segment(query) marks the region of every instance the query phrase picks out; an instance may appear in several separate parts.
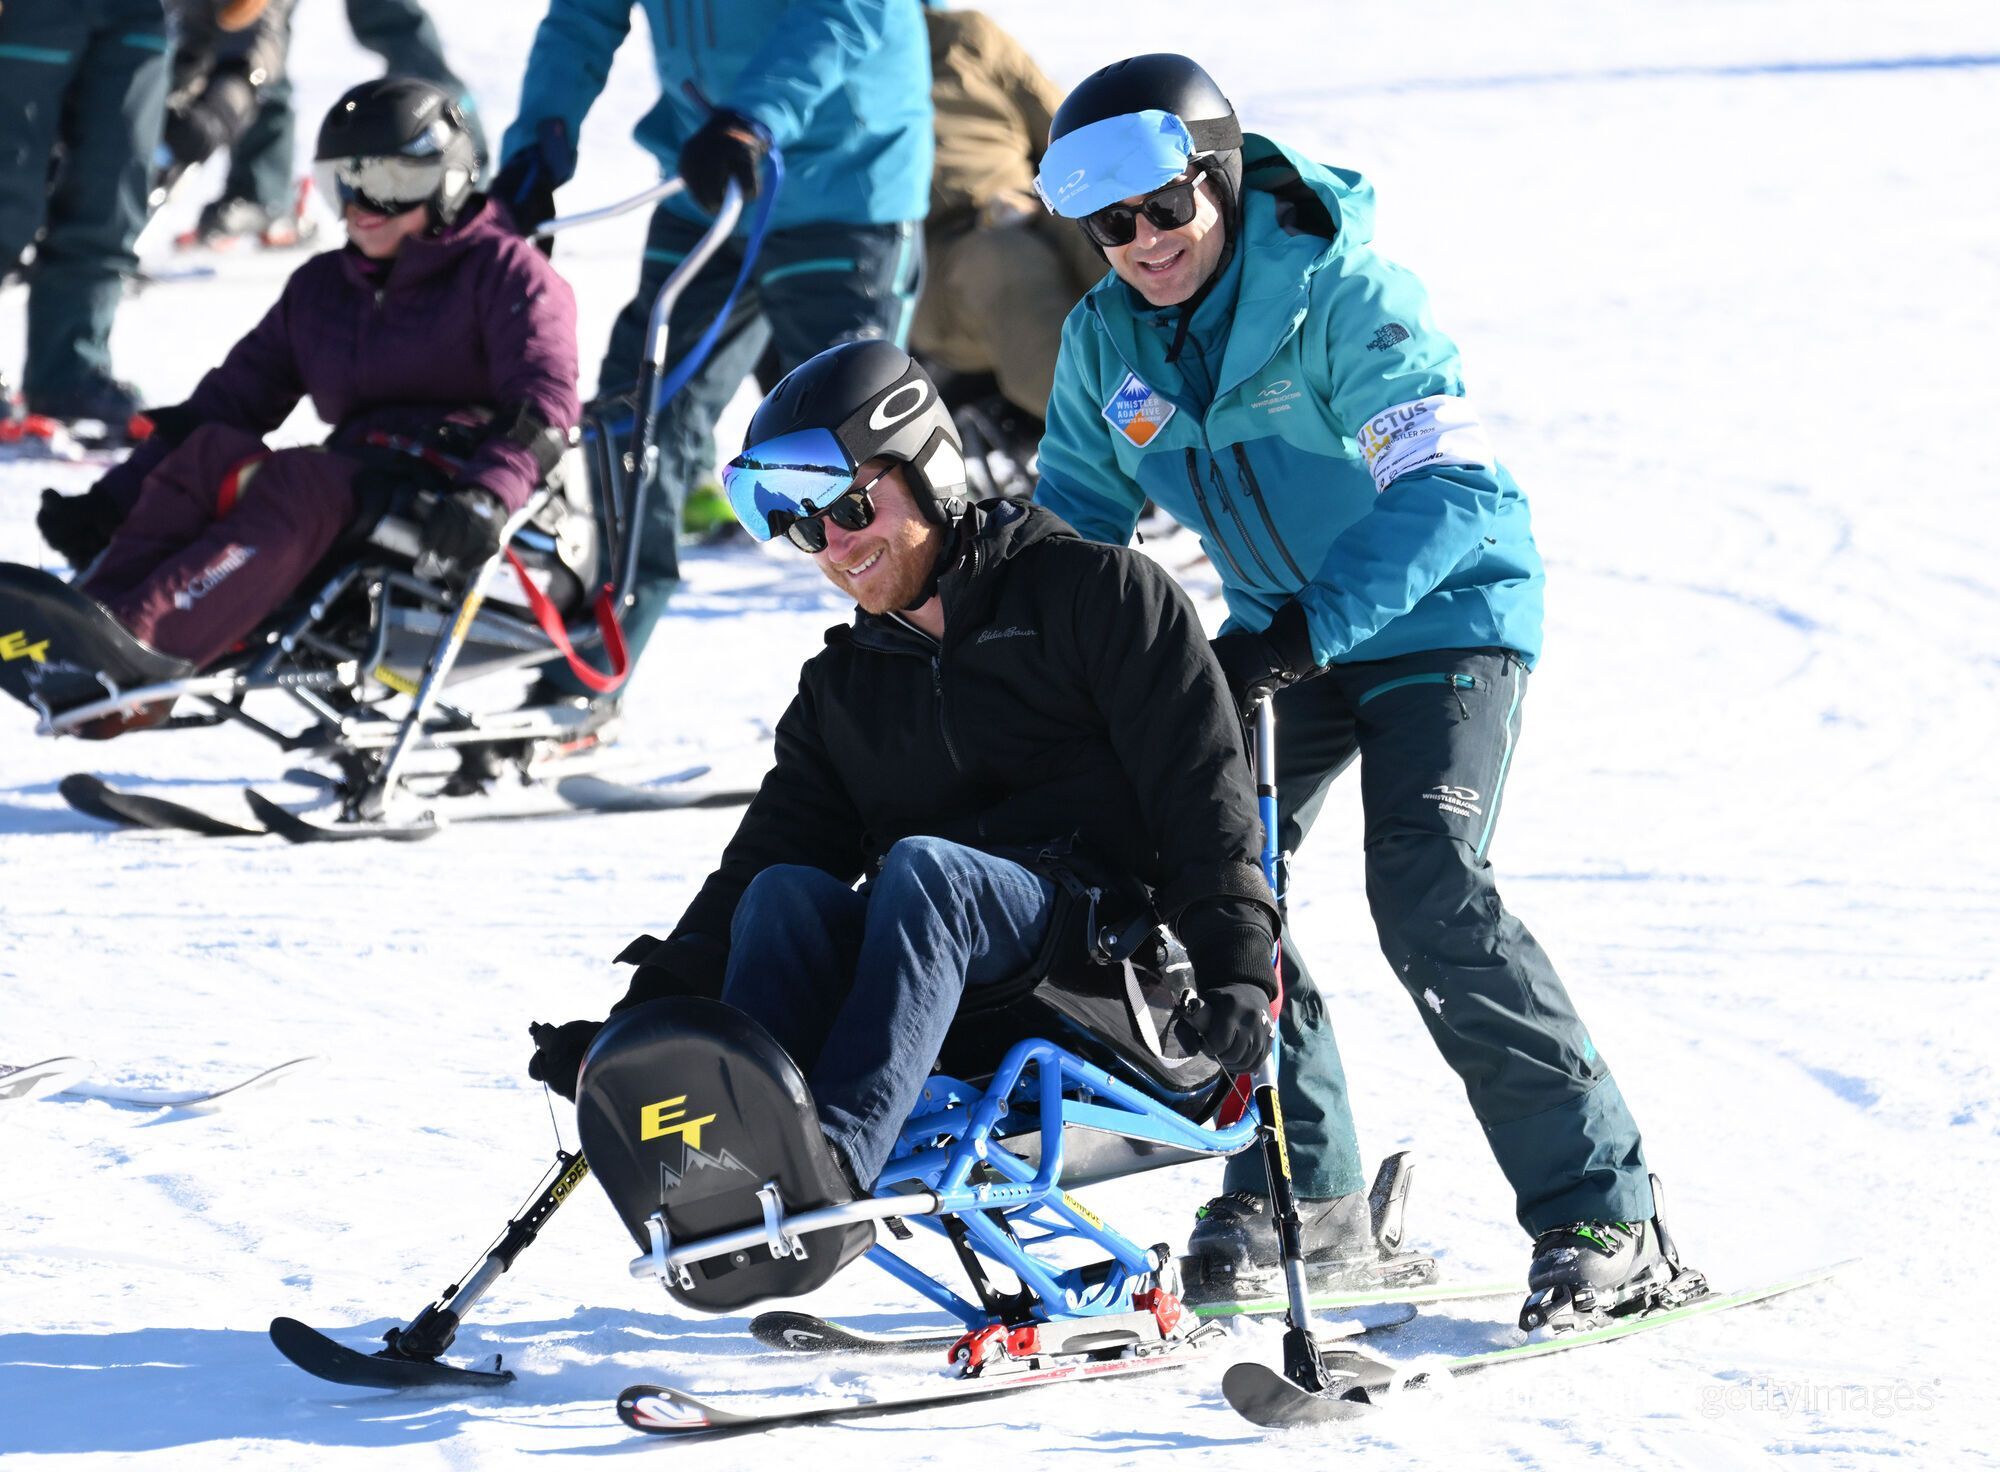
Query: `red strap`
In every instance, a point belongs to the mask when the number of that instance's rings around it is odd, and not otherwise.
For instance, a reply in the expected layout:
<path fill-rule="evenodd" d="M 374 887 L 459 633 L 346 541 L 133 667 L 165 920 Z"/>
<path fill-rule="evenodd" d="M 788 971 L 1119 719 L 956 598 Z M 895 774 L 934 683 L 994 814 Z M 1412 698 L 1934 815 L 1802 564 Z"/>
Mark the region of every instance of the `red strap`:
<path fill-rule="evenodd" d="M 1254 1095 L 1250 1074 L 1236 1076 L 1230 1094 L 1225 1097 L 1217 1112 L 1217 1127 L 1226 1128 L 1235 1124 L 1243 1115 L 1249 1106 Z M 1274 969 L 1278 994 L 1271 1007 L 1274 1026 L 1282 1008 L 1284 992 L 1281 965 L 1274 955 Z"/>
<path fill-rule="evenodd" d="M 238 461 L 229 467 L 218 486 L 216 514 L 218 518 L 229 514 L 236 504 L 240 495 L 242 478 L 245 472 L 269 457 L 272 452 L 268 450 L 261 450 Z"/>
<path fill-rule="evenodd" d="M 575 677 L 588 688 L 599 693 L 608 693 L 622 684 L 628 672 L 628 655 L 611 588 L 607 585 L 600 592 L 594 604 L 594 613 L 610 661 L 610 672 L 606 674 L 594 669 L 575 652 L 559 612 L 532 579 L 511 546 L 505 553 L 523 588 L 530 610 L 544 633 L 563 655 Z"/>

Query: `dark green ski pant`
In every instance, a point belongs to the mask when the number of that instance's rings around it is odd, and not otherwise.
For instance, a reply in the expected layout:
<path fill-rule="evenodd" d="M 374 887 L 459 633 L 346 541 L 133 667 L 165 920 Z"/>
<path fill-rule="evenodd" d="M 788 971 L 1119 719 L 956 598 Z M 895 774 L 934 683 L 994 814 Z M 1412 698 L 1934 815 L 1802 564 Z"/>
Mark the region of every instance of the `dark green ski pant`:
<path fill-rule="evenodd" d="M 681 510 L 690 486 L 713 466 L 715 421 L 770 348 L 784 373 L 837 342 L 874 338 L 905 343 L 922 272 L 921 229 L 913 222 L 883 225 L 824 223 L 773 231 L 765 239 L 751 278 L 738 298 L 714 350 L 678 396 L 661 410 L 658 426 L 659 456 L 641 527 L 635 606 L 628 612 L 624 631 L 633 669 L 679 579 L 678 541 Z M 700 239 L 704 226 L 660 208 L 651 221 L 638 292 L 615 321 L 599 378 L 599 398 L 636 385 L 652 302 L 666 277 Z M 742 264 L 744 239 L 729 239 L 679 296 L 670 320 L 668 369 L 695 346 L 717 316 Z M 573 694 L 589 693 L 564 668 L 546 667 L 543 686 Z M 618 429 L 622 439 L 631 432 L 628 415 Z"/>
<path fill-rule="evenodd" d="M 1367 894 L 1383 953 L 1412 999 L 1440 1052 L 1460 1077 L 1496 1160 L 1515 1191 L 1517 1219 L 1530 1234 L 1575 1221 L 1649 1219 L 1654 1209 L 1638 1128 L 1546 954 L 1524 925 L 1503 906 L 1487 856 L 1497 823 L 1501 794 L 1519 735 L 1527 671 L 1516 655 L 1502 650 L 1441 650 L 1339 666 L 1277 695 L 1280 850 L 1292 854 L 1310 829 L 1334 780 L 1359 757 Z M 1281 1093 L 1296 1184 L 1305 1198 L 1324 1198 L 1360 1189 L 1365 1182 L 1344 1072 L 1324 1001 L 1287 932 L 1282 940 L 1286 999 L 1281 1019 Z M 1247 1151 L 1229 1163 L 1224 1188 L 1265 1192 L 1261 1161 Z"/>
<path fill-rule="evenodd" d="M 0 7 L 0 273 L 13 265 L 45 225 L 30 283 L 24 387 L 29 398 L 66 393 L 88 377 L 111 372 L 109 336 L 125 280 L 135 269 L 134 243 L 143 224 L 151 161 L 160 137 L 168 78 L 164 15 L 161 0 L 6 0 Z M 58 148 L 61 159 L 51 181 L 51 165 Z"/>

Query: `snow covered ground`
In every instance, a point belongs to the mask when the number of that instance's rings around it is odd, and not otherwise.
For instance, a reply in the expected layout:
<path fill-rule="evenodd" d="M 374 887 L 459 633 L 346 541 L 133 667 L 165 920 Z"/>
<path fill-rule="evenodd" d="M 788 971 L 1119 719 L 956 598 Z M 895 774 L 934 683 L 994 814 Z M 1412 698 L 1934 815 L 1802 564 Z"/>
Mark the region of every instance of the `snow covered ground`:
<path fill-rule="evenodd" d="M 1380 246 L 1423 276 L 1534 512 L 1550 575 L 1548 641 L 1495 855 L 1508 899 L 1554 953 L 1639 1116 L 1685 1252 L 1723 1285 L 1858 1254 L 1864 1262 L 1823 1291 L 1412 1399 L 1356 1431 L 1257 1433 L 1222 1403 L 1221 1364 L 1276 1349 L 1270 1330 L 1246 1331 L 1217 1362 L 1160 1378 L 660 1454 L 711 1467 L 1041 1461 L 1086 1452 L 1101 1466 L 1237 1466 L 1266 1453 L 1393 1468 L 1746 1467 L 1793 1455 L 1826 1467 L 1992 1464 L 1992 1255 L 2000 1150 L 2000 884 L 1985 853 L 2000 816 L 1989 760 L 2000 720 L 1991 331 L 2000 317 L 2000 16 L 1988 0 L 1680 0 L 1438 0 L 1422 8 L 1290 4 L 1117 6 L 994 0 L 1060 81 L 1134 50 L 1174 46 L 1203 56 L 1249 124 L 1371 173 L 1380 191 Z M 0 1458 L 26 1466 L 482 1466 L 631 1449 L 609 1400 L 642 1377 L 720 1391 L 879 1381 L 885 1371 L 756 1356 L 738 1318 L 684 1318 L 623 1270 L 632 1246 L 597 1192 L 581 1193 L 480 1309 L 460 1348 L 504 1355 L 521 1379 L 496 1396 L 348 1394 L 283 1364 L 263 1331 L 282 1312 L 364 1345 L 470 1266 L 538 1176 L 554 1141 L 541 1090 L 524 1078 L 529 1020 L 599 1015 L 623 984 L 608 959 L 635 932 L 671 925 L 730 831 L 728 813 L 460 826 L 425 844 L 314 849 L 111 835 L 59 804 L 56 779 L 82 767 L 203 797 L 284 767 L 267 747 L 225 731 L 91 747 L 35 741 L 10 709 L 0 792 L 0 1062 L 83 1053 L 103 1078 L 171 1086 L 233 1078 L 305 1052 L 326 1056 L 319 1073 L 210 1116 L 51 1100 L 0 1115 Z M 1351 782 L 1295 869 L 1296 921 L 1335 1006 L 1367 1147 L 1422 1151 L 1412 1224 L 1456 1278 L 1518 1277 L 1527 1248 L 1460 1092 L 1375 950 L 1363 897 Z M 798 664 L 842 610 L 801 563 L 737 552 L 699 557 L 628 707 L 634 762 L 753 778 Z M 133 299 L 118 326 L 119 366 L 159 402 L 176 398 L 266 307 L 288 262 L 251 258 Z M 537 7 L 436 0 L 446 39 L 496 129 L 507 117 Z M 574 208 L 650 177 L 624 132 L 648 99 L 643 42 L 632 45 L 591 123 Z M 580 288 L 587 359 L 632 284 L 639 221 L 566 242 L 557 259 Z M 1141 1241 L 1181 1236 L 1212 1175 L 1187 1168 L 1090 1195 Z M 296 56 L 306 119 L 365 69 L 330 6 L 305 6 Z M 0 466 L 0 557 L 35 562 L 34 492 L 87 472 Z M 1397 1355 L 1505 1342 L 1506 1305 L 1481 1305 L 1381 1339 Z M 882 1275 L 856 1267 L 810 1306 L 877 1323 L 912 1307 Z M 19 290 L 0 297 L 0 363 L 19 360 Z"/>

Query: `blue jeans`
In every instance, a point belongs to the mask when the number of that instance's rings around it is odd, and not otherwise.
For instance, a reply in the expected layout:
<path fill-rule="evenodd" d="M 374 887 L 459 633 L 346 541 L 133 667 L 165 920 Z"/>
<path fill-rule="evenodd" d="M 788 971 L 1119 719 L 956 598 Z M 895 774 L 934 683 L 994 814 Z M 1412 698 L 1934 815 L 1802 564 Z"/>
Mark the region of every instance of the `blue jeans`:
<path fill-rule="evenodd" d="M 722 1000 L 760 1022 L 805 1072 L 827 1137 L 839 1147 L 864 1188 L 881 1172 L 923 1087 L 965 990 L 1017 978 L 1036 959 L 1049 923 L 1056 892 L 1046 880 L 1018 864 L 940 839 L 903 839 L 890 849 L 879 875 L 859 892 L 815 867 L 787 865 L 768 867 L 751 882 L 736 910 Z"/>

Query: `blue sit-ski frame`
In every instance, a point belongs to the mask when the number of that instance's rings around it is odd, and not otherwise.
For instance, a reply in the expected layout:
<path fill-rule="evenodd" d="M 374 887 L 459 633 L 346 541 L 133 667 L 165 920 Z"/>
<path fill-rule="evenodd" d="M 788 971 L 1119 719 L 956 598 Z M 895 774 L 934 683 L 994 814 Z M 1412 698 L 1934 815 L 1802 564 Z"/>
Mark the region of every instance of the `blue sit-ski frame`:
<path fill-rule="evenodd" d="M 944 1236 L 948 1217 L 960 1223 L 976 1252 L 1005 1267 L 1040 1299 L 1038 1316 L 1052 1319 L 1130 1312 L 1134 1292 L 1153 1285 L 1165 1263 L 1084 1208 L 1062 1188 L 1064 1128 L 1071 1125 L 1202 1154 L 1227 1156 L 1254 1140 L 1258 1120 L 1253 1110 L 1227 1127 L 1213 1128 L 1189 1121 L 1149 1095 L 1054 1043 L 1030 1038 L 1013 1046 L 983 1091 L 941 1074 L 932 1076 L 874 1189 L 878 1198 L 907 1183 L 936 1192 L 937 1211 L 904 1219 Z M 993 1322 L 993 1313 L 879 1244 L 866 1254 L 871 1261 L 973 1329 Z M 1060 1271 L 1038 1259 L 1028 1248 L 1066 1239 L 1091 1241 L 1111 1259 Z M 1007 1137 L 1038 1131 L 1042 1143 L 1039 1167 L 1008 1147 Z M 983 1164 L 1006 1179 L 974 1183 L 972 1177 Z M 995 1224 L 989 1213 L 1000 1212 L 1011 1232 Z"/>
<path fill-rule="evenodd" d="M 1039 1298 L 1038 1317 L 1053 1319 L 1130 1312 L 1134 1293 L 1152 1285 L 1165 1264 L 1084 1208 L 1062 1188 L 1064 1128 L 1071 1125 L 1208 1155 L 1226 1156 L 1252 1145 L 1260 1124 L 1254 1102 L 1231 1125 L 1212 1127 L 1189 1121 L 1152 1097 L 1050 1041 L 1029 1039 L 1013 1046 L 983 1091 L 941 1074 L 932 1076 L 874 1188 L 878 1198 L 905 1184 L 937 1193 L 936 1211 L 904 1219 L 944 1236 L 946 1219 L 956 1219 L 977 1253 L 1004 1266 Z M 1274 719 L 1268 694 L 1255 705 L 1252 753 L 1264 839 L 1260 857 L 1267 884 L 1279 894 Z M 973 1329 L 992 1322 L 992 1313 L 878 1243 L 866 1254 L 872 1262 Z M 1067 1239 L 1094 1242 L 1112 1260 L 1060 1271 L 1043 1263 L 1028 1248 Z M 1007 1147 L 1006 1139 L 1039 1129 L 1039 1167 Z M 983 1164 L 1007 1179 L 972 1184 L 973 1173 Z M 1000 1213 L 1011 1232 L 993 1223 L 991 1213 Z"/>

